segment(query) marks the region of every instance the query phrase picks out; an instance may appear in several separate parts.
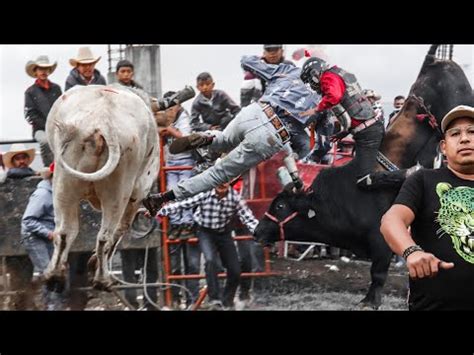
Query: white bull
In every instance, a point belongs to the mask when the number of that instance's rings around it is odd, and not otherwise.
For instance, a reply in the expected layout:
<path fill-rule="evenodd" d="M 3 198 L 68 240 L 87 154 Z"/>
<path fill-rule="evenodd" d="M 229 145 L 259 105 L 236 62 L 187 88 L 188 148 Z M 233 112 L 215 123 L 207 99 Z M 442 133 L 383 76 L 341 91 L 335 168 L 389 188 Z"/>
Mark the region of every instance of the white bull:
<path fill-rule="evenodd" d="M 81 200 L 88 200 L 93 207 L 102 211 L 101 227 L 97 237 L 95 255 L 90 263 L 96 267 L 93 282 L 94 287 L 100 289 L 109 289 L 113 282 L 108 269 L 108 261 L 115 246 L 122 235 L 129 229 L 141 201 L 149 192 L 159 169 L 159 144 L 156 124 L 150 110 L 141 98 L 125 88 L 98 86 L 76 86 L 63 94 L 54 104 L 48 117 L 46 128 L 48 140 L 55 157 L 55 167 L 53 185 L 53 194 L 55 213 L 54 253 L 45 274 L 49 288 L 62 289 L 65 281 L 69 250 L 79 231 L 79 208 Z"/>

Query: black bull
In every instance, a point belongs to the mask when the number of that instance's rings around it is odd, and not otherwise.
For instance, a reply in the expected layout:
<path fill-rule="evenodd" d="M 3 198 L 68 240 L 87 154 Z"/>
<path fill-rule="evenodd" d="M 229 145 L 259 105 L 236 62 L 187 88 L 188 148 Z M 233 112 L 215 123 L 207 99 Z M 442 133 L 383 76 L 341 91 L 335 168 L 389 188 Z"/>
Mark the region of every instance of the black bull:
<path fill-rule="evenodd" d="M 363 191 L 356 187 L 356 179 L 359 164 L 356 146 L 356 157 L 348 164 L 342 167 L 325 169 L 314 180 L 310 192 L 294 192 L 284 191 L 275 198 L 269 208 L 269 214 L 281 222 L 296 211 L 297 216 L 285 223 L 284 228 L 286 239 L 292 240 L 320 242 L 339 247 L 352 250 L 356 255 L 369 257 L 372 261 L 371 272 L 372 281 L 366 297 L 362 300 L 362 304 L 377 308 L 381 305 L 382 289 L 386 280 L 392 253 L 379 231 L 381 218 L 394 201 L 400 186 L 372 191 Z M 426 167 L 433 167 L 433 161 L 437 153 L 437 147 L 441 136 L 437 127 L 432 128 L 428 119 L 430 113 L 435 117 L 438 125 L 446 113 L 454 107 L 461 104 L 474 105 L 472 90 L 463 70 L 451 60 L 436 60 L 435 55 L 437 45 L 430 48 L 417 79 L 410 91 L 410 96 L 394 122 L 388 129 L 380 150 L 401 169 L 405 169 L 419 162 Z M 263 217 L 255 232 L 257 240 L 265 244 L 277 241 L 280 237 L 279 225 L 267 217 Z"/>

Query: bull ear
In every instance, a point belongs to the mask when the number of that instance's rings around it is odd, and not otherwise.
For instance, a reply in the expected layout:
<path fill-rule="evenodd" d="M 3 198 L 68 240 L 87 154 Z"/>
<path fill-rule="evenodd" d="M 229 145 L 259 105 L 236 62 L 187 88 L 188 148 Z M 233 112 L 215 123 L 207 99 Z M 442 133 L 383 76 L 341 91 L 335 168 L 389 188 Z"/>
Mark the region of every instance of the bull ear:
<path fill-rule="evenodd" d="M 308 218 L 310 219 L 316 216 L 316 212 L 312 209 L 309 209 L 308 212 Z"/>

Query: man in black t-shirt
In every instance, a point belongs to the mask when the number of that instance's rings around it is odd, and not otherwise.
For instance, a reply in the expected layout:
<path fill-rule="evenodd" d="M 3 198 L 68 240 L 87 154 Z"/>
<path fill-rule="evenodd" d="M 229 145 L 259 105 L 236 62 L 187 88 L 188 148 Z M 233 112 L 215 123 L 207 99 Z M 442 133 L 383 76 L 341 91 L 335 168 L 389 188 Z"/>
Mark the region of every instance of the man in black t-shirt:
<path fill-rule="evenodd" d="M 442 120 L 441 127 L 444 137 L 441 143 L 441 150 L 447 159 L 448 167 L 435 170 L 420 170 L 407 179 L 393 205 L 382 219 L 381 231 L 392 250 L 406 259 L 410 277 L 409 310 L 437 310 L 474 309 L 474 107 L 458 106 L 449 112 Z M 411 224 L 411 235 L 407 230 Z"/>

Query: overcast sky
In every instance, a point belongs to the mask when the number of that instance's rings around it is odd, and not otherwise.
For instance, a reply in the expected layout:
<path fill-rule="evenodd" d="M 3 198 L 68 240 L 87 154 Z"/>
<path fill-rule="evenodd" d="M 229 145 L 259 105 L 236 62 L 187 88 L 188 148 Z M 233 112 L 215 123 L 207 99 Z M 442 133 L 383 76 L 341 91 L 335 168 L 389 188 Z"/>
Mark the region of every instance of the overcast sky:
<path fill-rule="evenodd" d="M 382 94 L 382 101 L 389 103 L 398 94 L 406 95 L 411 85 L 415 80 L 429 45 L 327 45 L 322 47 L 331 62 L 355 74 L 364 88 L 371 88 Z M 77 54 L 78 45 L 0 45 L 0 139 L 31 139 L 31 128 L 26 122 L 23 115 L 24 99 L 24 91 L 35 81 L 25 73 L 25 65 L 28 60 L 35 59 L 40 55 L 45 54 L 58 63 L 58 67 L 50 78 L 64 89 L 65 80 L 71 68 L 68 61 Z M 238 103 L 240 86 L 242 81 L 242 72 L 239 62 L 242 55 L 249 54 L 261 54 L 263 45 L 162 45 L 161 50 L 162 65 L 161 70 L 163 91 L 180 89 L 186 85 L 195 85 L 195 78 L 200 72 L 209 71 L 215 79 L 216 88 L 224 90 Z M 472 86 L 472 65 L 474 51 L 473 46 L 454 45 L 454 59 L 464 67 Z M 96 67 L 106 78 L 108 69 L 107 56 L 107 45 L 90 45 L 94 54 L 103 56 Z M 302 45 L 286 45 L 286 55 L 289 60 L 294 50 Z M 190 108 L 190 102 L 184 106 Z M 302 65 L 300 60 L 297 64 Z"/>

